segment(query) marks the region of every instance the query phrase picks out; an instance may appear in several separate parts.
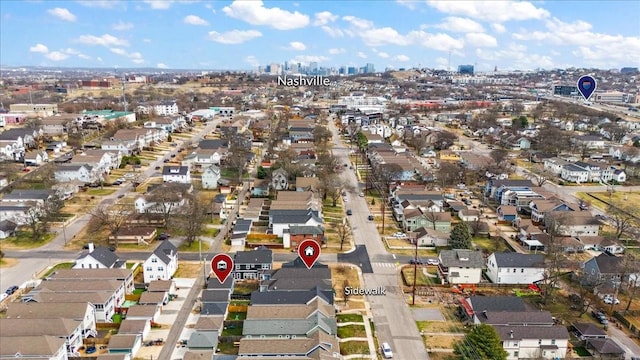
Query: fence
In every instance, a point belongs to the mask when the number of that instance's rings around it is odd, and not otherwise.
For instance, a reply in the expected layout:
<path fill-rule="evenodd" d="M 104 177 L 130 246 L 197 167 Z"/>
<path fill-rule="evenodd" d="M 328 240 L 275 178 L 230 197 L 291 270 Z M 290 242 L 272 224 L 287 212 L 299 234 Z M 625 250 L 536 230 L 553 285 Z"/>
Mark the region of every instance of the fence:
<path fill-rule="evenodd" d="M 636 325 L 631 323 L 621 312 L 616 311 L 612 314 L 617 320 L 630 330 L 631 333 L 637 337 L 640 337 L 640 330 Z M 628 315 L 632 315 L 630 311 Z"/>

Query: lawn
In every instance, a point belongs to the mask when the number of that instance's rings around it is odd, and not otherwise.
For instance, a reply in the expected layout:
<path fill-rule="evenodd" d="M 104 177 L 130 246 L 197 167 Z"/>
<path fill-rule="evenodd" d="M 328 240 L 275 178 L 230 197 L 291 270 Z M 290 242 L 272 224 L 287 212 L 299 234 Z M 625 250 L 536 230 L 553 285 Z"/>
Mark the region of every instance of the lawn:
<path fill-rule="evenodd" d="M 45 273 L 41 278 L 43 278 L 43 279 L 49 276 L 55 272 L 56 271 L 62 269 L 70 269 L 73 267 L 74 263 L 72 262 L 62 262 L 64 263 L 60 263 L 54 266 Z"/>
<path fill-rule="evenodd" d="M 343 339 L 357 337 L 366 337 L 366 333 L 364 325 L 348 325 L 342 326 L 337 328 L 337 334 L 339 338 Z"/>
<path fill-rule="evenodd" d="M 587 357 L 588 355 L 590 358 L 591 354 L 583 347 L 574 347 L 573 349 L 576 355 L 583 357 L 583 356 Z"/>
<path fill-rule="evenodd" d="M 235 284 L 233 294 L 238 295 L 249 295 L 254 291 L 258 289 L 258 284 L 256 283 L 246 283 L 241 284 Z"/>
<path fill-rule="evenodd" d="M 221 336 L 242 336 L 243 329 L 242 322 L 238 322 L 237 324 L 225 324 L 224 328 L 222 332 Z"/>
<path fill-rule="evenodd" d="M 97 196 L 105 196 L 113 194 L 116 190 L 115 189 L 105 188 L 102 189 L 98 188 L 95 188 L 87 190 L 86 194 L 88 195 Z"/>
<path fill-rule="evenodd" d="M 204 253 L 208 252 L 210 248 L 210 246 L 207 242 L 203 242 L 200 240 L 196 241 L 194 241 L 190 244 L 184 243 L 179 246 L 178 250 L 184 252 L 199 252 L 200 250 Z M 201 243 L 201 247 L 200 249 L 200 245 Z"/>
<path fill-rule="evenodd" d="M 495 252 L 504 252 L 507 248 L 505 242 L 501 238 L 495 239 L 491 239 L 484 237 L 473 237 L 473 244 L 479 249 L 490 253 Z"/>
<path fill-rule="evenodd" d="M 369 354 L 368 342 L 364 341 L 348 341 L 340 343 L 340 353 L 343 355 L 368 354 Z"/>
<path fill-rule="evenodd" d="M 48 233 L 40 237 L 40 239 L 34 241 L 30 231 L 17 231 L 16 234 L 5 239 L 0 242 L 0 248 L 7 250 L 9 249 L 13 250 L 22 249 L 31 249 L 36 248 L 42 246 L 46 244 L 56 237 L 56 233 Z"/>
<path fill-rule="evenodd" d="M 447 321 L 417 321 L 416 323 L 419 331 L 423 331 L 429 333 L 455 332 L 459 332 L 461 329 L 460 323 L 455 323 Z"/>
<path fill-rule="evenodd" d="M 178 267 L 174 276 L 176 278 L 196 278 L 202 270 L 202 265 L 197 262 L 190 262 L 180 261 Z M 207 267 L 207 265 L 204 266 Z"/>
<path fill-rule="evenodd" d="M 120 314 L 114 314 L 112 317 L 112 322 L 118 324 L 122 322 L 122 315 Z"/>
<path fill-rule="evenodd" d="M 242 321 L 246 319 L 247 315 L 247 313 L 245 312 L 229 312 L 227 316 L 227 320 L 229 320 Z"/>
<path fill-rule="evenodd" d="M 439 277 L 429 277 L 424 274 L 421 267 L 418 267 L 418 271 L 416 279 L 416 286 L 426 286 L 434 284 L 439 284 Z M 402 269 L 403 278 L 405 285 L 409 286 L 413 286 L 414 272 L 414 266 L 407 266 Z M 435 270 L 430 269 L 429 267 L 428 272 L 431 273 Z"/>
<path fill-rule="evenodd" d="M 218 345 L 218 352 L 222 354 L 231 355 L 237 355 L 238 353 L 239 348 L 235 346 L 233 342 L 219 342 Z"/>
<path fill-rule="evenodd" d="M 425 340 L 425 345 L 427 349 L 453 349 L 453 345 L 457 342 L 462 340 L 464 337 L 455 337 L 447 335 L 428 335 L 424 336 Z"/>
<path fill-rule="evenodd" d="M 216 228 L 206 228 L 202 231 L 201 235 L 207 237 L 213 238 L 218 235 L 218 234 L 220 231 L 220 229 Z"/>
<path fill-rule="evenodd" d="M 338 323 L 347 322 L 363 322 L 363 316 L 359 314 L 339 314 L 335 316 Z"/>

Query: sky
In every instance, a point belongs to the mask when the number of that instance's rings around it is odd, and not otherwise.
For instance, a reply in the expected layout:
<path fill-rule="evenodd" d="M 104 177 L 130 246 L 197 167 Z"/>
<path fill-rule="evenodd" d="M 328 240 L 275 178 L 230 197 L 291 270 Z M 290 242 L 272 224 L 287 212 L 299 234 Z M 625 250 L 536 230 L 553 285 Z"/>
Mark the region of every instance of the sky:
<path fill-rule="evenodd" d="M 297 2 L 273 1 L 145 1 L 88 0 L 84 1 L 33 1 L 3 0 L 0 4 L 0 64 L 7 66 L 34 66 L 150 68 L 167 69 L 256 69 L 258 65 L 291 62 L 307 64 L 313 61 L 324 67 L 357 66 L 373 63 L 376 69 L 422 67 L 456 70 L 459 64 L 474 64 L 477 71 L 546 69 L 576 67 L 609 69 L 627 66 L 640 67 L 640 0 L 609 1 L 411 1 L 407 0 L 333 1 L 302 0 Z"/>

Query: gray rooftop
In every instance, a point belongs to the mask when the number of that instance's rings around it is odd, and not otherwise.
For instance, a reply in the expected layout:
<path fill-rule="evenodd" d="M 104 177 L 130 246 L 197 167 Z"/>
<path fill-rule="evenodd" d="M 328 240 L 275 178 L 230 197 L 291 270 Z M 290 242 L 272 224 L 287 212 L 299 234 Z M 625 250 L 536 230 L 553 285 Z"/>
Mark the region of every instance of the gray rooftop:
<path fill-rule="evenodd" d="M 532 339 L 538 340 L 539 339 L 569 339 L 569 334 L 566 328 L 562 326 L 494 326 L 503 341 L 513 339 L 517 340 Z"/>
<path fill-rule="evenodd" d="M 234 261 L 235 264 L 271 264 L 273 260 L 272 250 L 267 248 L 260 248 L 250 251 L 240 251 L 236 253 Z"/>
<path fill-rule="evenodd" d="M 485 311 L 487 312 L 476 313 L 479 320 L 483 323 L 494 325 L 550 325 L 554 325 L 554 321 L 552 315 L 547 311 L 526 311 L 522 312 L 516 311 L 517 312 L 503 311 Z"/>
<path fill-rule="evenodd" d="M 494 253 L 497 267 L 522 268 L 532 268 L 545 267 L 544 260 L 544 255 L 540 254 L 524 254 L 513 252 L 503 252 L 501 253 L 498 252 Z"/>
<path fill-rule="evenodd" d="M 524 301 L 520 298 L 515 296 L 472 296 L 467 299 L 470 303 L 475 313 L 478 314 L 484 311 L 491 311 L 498 312 L 502 311 L 519 312 L 527 311 Z"/>
<path fill-rule="evenodd" d="M 81 255 L 78 259 L 79 260 L 86 258 L 88 256 L 90 256 L 103 265 L 108 268 L 112 267 L 118 260 L 117 255 L 106 247 L 98 246 L 91 253 L 87 252 Z"/>
<path fill-rule="evenodd" d="M 254 336 L 266 335 L 267 336 L 288 335 L 307 336 L 318 328 L 330 335 L 336 334 L 336 320 L 328 318 L 321 314 L 317 314 L 306 319 L 248 319 L 244 321 L 243 328 L 243 336 L 249 335 Z"/>
<path fill-rule="evenodd" d="M 455 249 L 453 250 L 442 250 L 439 255 L 440 261 L 444 267 L 459 267 L 482 268 L 484 267 L 485 263 L 482 252 L 478 251 L 467 250 L 461 249 Z"/>
<path fill-rule="evenodd" d="M 318 288 L 308 290 L 278 291 L 263 291 L 265 292 L 255 291 L 251 293 L 251 305 L 271 305 L 276 304 L 285 305 L 292 304 L 296 305 L 308 303 L 317 297 L 322 299 L 329 304 L 333 304 L 333 300 L 334 296 L 333 291 L 324 291 Z"/>

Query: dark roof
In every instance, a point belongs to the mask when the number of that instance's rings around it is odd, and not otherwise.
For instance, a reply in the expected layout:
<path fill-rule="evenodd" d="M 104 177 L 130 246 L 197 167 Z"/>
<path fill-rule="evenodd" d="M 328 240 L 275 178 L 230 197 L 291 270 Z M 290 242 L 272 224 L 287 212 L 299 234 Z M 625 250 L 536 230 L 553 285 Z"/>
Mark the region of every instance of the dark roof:
<path fill-rule="evenodd" d="M 234 284 L 234 280 L 232 276 L 228 276 L 226 280 L 221 284 L 217 278 L 208 278 L 207 283 L 207 289 L 232 289 Z"/>
<path fill-rule="evenodd" d="M 162 241 L 158 247 L 154 250 L 153 254 L 154 254 L 165 264 L 169 264 L 171 260 L 169 256 L 170 256 L 177 253 L 177 248 L 169 241 Z"/>
<path fill-rule="evenodd" d="M 229 143 L 229 141 L 228 140 L 220 139 L 207 139 L 205 140 L 201 140 L 199 143 L 199 148 L 202 149 L 210 149 L 227 148 Z"/>
<path fill-rule="evenodd" d="M 483 323 L 494 325 L 509 325 L 513 326 L 518 325 L 526 325 L 530 326 L 541 325 L 554 325 L 554 321 L 552 315 L 547 311 L 526 311 L 522 312 L 500 311 L 485 311 L 487 312 L 476 313 L 479 320 Z"/>
<path fill-rule="evenodd" d="M 201 315 L 225 315 L 227 310 L 228 304 L 228 302 L 208 302 L 206 303 L 202 303 L 202 308 L 200 314 Z"/>
<path fill-rule="evenodd" d="M 162 175 L 186 175 L 189 170 L 189 167 L 185 166 L 164 166 L 163 169 Z"/>
<path fill-rule="evenodd" d="M 599 354 L 607 354 L 611 355 L 618 354 L 625 354 L 625 351 L 611 339 L 588 339 L 587 341 L 588 347 L 595 349 Z"/>
<path fill-rule="evenodd" d="M 441 261 L 443 266 L 448 267 L 461 267 L 484 268 L 485 263 L 482 252 L 462 249 L 455 249 L 453 250 L 442 250 L 439 255 Z"/>
<path fill-rule="evenodd" d="M 51 195 L 51 190 L 42 190 L 22 189 L 18 189 L 13 191 L 3 196 L 2 200 L 18 200 L 22 201 L 35 200 L 47 200 Z"/>
<path fill-rule="evenodd" d="M 289 233 L 292 235 L 319 235 L 324 233 L 324 229 L 322 227 L 316 226 L 304 226 L 293 225 L 289 226 Z"/>
<path fill-rule="evenodd" d="M 202 303 L 217 302 L 229 302 L 230 292 L 226 289 L 206 289 L 202 291 Z"/>
<path fill-rule="evenodd" d="M 599 336 L 606 337 L 607 333 L 599 327 L 592 323 L 576 323 L 572 325 L 581 335 L 586 336 L 594 336 L 601 337 Z"/>
<path fill-rule="evenodd" d="M 264 264 L 266 263 L 271 264 L 273 260 L 272 250 L 267 248 L 262 247 L 255 250 L 249 251 L 240 251 L 236 253 L 234 261 L 235 264 Z"/>
<path fill-rule="evenodd" d="M 252 224 L 252 220 L 248 219 L 237 219 L 233 229 L 234 232 L 244 232 L 248 233 L 250 231 Z"/>
<path fill-rule="evenodd" d="M 470 303 L 474 312 L 478 314 L 484 311 L 488 311 L 501 312 L 505 311 L 510 312 L 522 312 L 527 310 L 524 302 L 521 298 L 514 296 L 471 296 L 468 300 Z"/>
<path fill-rule="evenodd" d="M 115 253 L 109 250 L 109 248 L 101 246 L 100 246 L 93 248 L 95 249 L 91 253 L 87 252 L 79 257 L 78 260 L 86 258 L 88 256 L 92 257 L 106 267 L 110 268 L 115 265 L 118 260 L 118 258 Z"/>
<path fill-rule="evenodd" d="M 493 326 L 499 334 L 502 340 L 506 340 L 513 339 L 517 340 L 530 339 L 569 339 L 569 334 L 566 328 L 562 326 Z"/>
<path fill-rule="evenodd" d="M 15 231 L 15 230 L 17 227 L 18 226 L 14 223 L 8 220 L 2 220 L 4 221 L 0 221 L 0 231 L 8 232 L 9 231 Z"/>
<path fill-rule="evenodd" d="M 507 187 L 533 187 L 533 183 L 529 180 L 513 180 L 506 179 L 502 180 L 490 180 L 491 186 L 494 187 L 506 186 Z"/>
<path fill-rule="evenodd" d="M 513 252 L 503 252 L 501 253 L 497 252 L 493 254 L 495 255 L 496 263 L 497 267 L 513 267 L 524 268 L 541 267 L 545 267 L 544 260 L 544 255 L 540 254 L 524 254 Z"/>
<path fill-rule="evenodd" d="M 612 255 L 605 253 L 601 253 L 600 255 L 594 258 L 597 264 L 599 270 L 601 274 L 617 273 L 619 268 L 622 261 L 622 258 Z"/>
<path fill-rule="evenodd" d="M 312 300 L 318 297 L 322 299 L 328 304 L 333 304 L 333 291 L 323 291 L 317 288 L 309 290 L 279 291 L 255 291 L 251 293 L 251 305 L 302 305 L 307 304 Z"/>
<path fill-rule="evenodd" d="M 297 257 L 292 261 L 282 264 L 282 268 L 302 268 L 306 269 L 307 268 L 305 264 L 300 257 Z M 328 268 L 328 265 L 322 263 L 318 261 L 316 261 L 312 267 L 312 269 L 319 268 Z"/>

